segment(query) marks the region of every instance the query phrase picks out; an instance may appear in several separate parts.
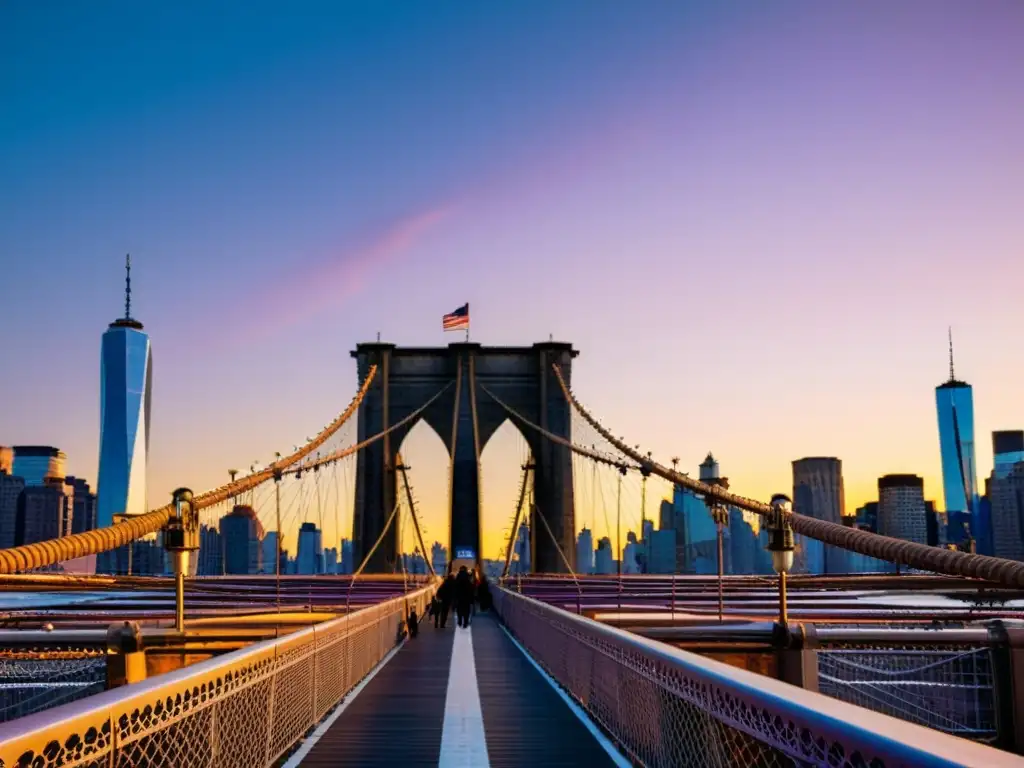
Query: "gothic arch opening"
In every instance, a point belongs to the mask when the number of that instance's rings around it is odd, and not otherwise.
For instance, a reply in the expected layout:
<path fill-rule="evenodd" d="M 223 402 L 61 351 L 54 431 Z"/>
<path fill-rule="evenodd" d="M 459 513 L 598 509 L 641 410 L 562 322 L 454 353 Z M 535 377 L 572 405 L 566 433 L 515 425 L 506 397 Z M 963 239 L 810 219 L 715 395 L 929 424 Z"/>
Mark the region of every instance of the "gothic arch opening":
<path fill-rule="evenodd" d="M 515 537 L 516 531 L 512 529 L 524 466 L 531 458 L 531 450 L 525 436 L 518 426 L 506 418 L 490 437 L 481 455 L 481 533 L 483 556 L 487 559 L 504 560 L 509 535 Z M 529 524 L 529 509 L 525 501 L 520 521 Z"/>
<path fill-rule="evenodd" d="M 408 481 L 413 493 L 415 507 L 427 551 L 421 553 L 425 559 L 432 562 L 434 546 L 438 544 L 447 550 L 450 537 L 449 500 L 449 456 L 448 449 L 434 428 L 420 418 L 407 432 L 398 449 L 407 470 Z M 399 550 L 403 553 L 413 553 L 420 546 L 408 515 L 403 515 L 399 532 Z M 405 495 L 399 477 L 399 493 Z M 403 497 L 402 504 L 407 503 Z"/>

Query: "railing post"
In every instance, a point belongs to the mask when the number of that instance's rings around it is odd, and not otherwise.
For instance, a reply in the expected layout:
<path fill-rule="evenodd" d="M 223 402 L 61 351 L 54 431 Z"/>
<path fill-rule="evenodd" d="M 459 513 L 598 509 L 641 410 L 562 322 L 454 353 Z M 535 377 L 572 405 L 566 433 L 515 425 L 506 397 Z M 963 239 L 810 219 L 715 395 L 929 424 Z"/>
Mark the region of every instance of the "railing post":
<path fill-rule="evenodd" d="M 812 692 L 819 692 L 817 648 L 819 644 L 814 626 L 809 624 L 785 625 L 776 622 L 773 629 L 773 639 L 778 667 L 778 679 Z"/>
<path fill-rule="evenodd" d="M 107 631 L 107 688 L 110 689 L 145 680 L 147 673 L 143 639 L 140 626 L 137 622 L 126 621 L 121 624 L 112 624 Z"/>
<path fill-rule="evenodd" d="M 995 621 L 989 627 L 994 691 L 995 695 L 997 736 L 996 745 L 1005 750 L 1024 755 L 1024 629 L 1009 628 L 1001 621 Z"/>

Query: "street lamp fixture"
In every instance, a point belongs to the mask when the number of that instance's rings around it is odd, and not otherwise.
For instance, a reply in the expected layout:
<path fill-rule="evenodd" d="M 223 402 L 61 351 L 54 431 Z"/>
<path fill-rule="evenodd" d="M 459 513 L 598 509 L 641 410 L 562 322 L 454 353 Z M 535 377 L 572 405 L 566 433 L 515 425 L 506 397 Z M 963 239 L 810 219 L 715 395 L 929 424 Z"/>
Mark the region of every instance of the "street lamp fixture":
<path fill-rule="evenodd" d="M 787 573 L 792 567 L 794 559 L 794 536 L 790 520 L 792 509 L 791 499 L 783 494 L 775 494 L 771 500 L 771 511 L 768 521 L 768 543 L 766 548 L 771 554 L 773 568 L 779 575 L 780 623 L 784 628 L 788 623 L 787 612 L 786 583 Z"/>
<path fill-rule="evenodd" d="M 173 513 L 164 527 L 164 547 L 171 555 L 172 565 L 176 581 L 176 630 L 180 633 L 184 633 L 184 579 L 189 570 L 190 553 L 199 550 L 199 521 L 198 510 L 194 504 L 192 491 L 187 488 L 179 488 L 173 492 Z"/>

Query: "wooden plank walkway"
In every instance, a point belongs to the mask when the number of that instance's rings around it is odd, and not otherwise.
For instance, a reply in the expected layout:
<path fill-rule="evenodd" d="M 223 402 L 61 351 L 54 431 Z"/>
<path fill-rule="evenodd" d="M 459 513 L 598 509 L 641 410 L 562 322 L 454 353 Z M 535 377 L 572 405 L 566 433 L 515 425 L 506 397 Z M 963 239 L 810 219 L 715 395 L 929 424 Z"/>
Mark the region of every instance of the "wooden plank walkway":
<path fill-rule="evenodd" d="M 557 693 L 506 635 L 495 618 L 488 614 L 477 614 L 472 625 L 474 651 L 489 759 L 491 768 L 516 768 L 530 766 L 584 766 L 591 768 L 614 766 L 612 759 Z"/>
<path fill-rule="evenodd" d="M 365 687 L 302 761 L 302 766 L 438 766 L 454 630 L 451 623 L 444 631 L 424 623 L 416 639 L 408 641 Z"/>
<path fill-rule="evenodd" d="M 303 759 L 302 766 L 402 766 L 465 764 L 465 754 L 482 754 L 479 743 L 473 751 L 446 743 L 446 754 L 442 755 L 442 733 L 448 728 L 450 738 L 479 739 L 479 719 L 473 720 L 463 701 L 446 703 L 450 673 L 459 674 L 468 645 L 461 645 L 460 657 L 452 667 L 453 640 L 456 632 L 468 632 L 454 627 L 454 618 L 444 631 L 424 623 L 417 638 L 408 642 L 375 676 Z M 496 768 L 585 765 L 589 768 L 601 768 L 615 764 L 586 727 L 505 634 L 492 614 L 476 613 L 469 631 L 479 696 L 478 718 L 482 715 L 487 764 Z M 451 690 L 466 690 L 466 685 L 455 685 Z"/>

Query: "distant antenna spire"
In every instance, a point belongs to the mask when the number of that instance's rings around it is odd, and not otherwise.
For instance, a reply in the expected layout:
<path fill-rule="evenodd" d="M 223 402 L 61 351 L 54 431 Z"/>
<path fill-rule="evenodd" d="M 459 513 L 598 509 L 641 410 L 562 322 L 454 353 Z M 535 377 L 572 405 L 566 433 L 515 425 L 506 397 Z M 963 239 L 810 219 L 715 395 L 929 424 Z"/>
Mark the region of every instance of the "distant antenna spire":
<path fill-rule="evenodd" d="M 949 342 L 949 381 L 955 381 L 954 370 L 953 345 L 952 338 L 951 325 L 948 330 Z"/>
<path fill-rule="evenodd" d="M 126 254 L 126 285 L 125 308 L 125 319 L 130 321 L 131 317 L 130 311 L 131 289 L 130 271 L 131 267 L 130 254 Z"/>

